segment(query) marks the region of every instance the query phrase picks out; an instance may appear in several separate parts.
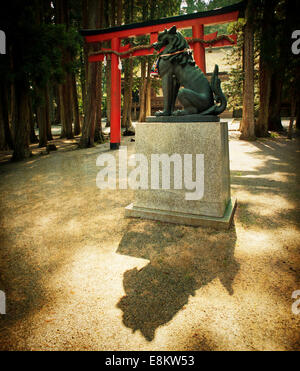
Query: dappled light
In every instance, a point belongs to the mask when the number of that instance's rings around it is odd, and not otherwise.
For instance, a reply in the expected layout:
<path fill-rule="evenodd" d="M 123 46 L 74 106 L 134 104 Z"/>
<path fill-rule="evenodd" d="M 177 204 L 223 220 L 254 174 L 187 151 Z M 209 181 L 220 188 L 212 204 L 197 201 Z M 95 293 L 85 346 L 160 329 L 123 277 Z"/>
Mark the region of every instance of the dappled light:
<path fill-rule="evenodd" d="M 101 146 L 80 151 L 62 152 L 13 165 L 9 164 L 1 166 L 1 226 L 1 265 L 0 288 L 7 290 L 8 308 L 6 317 L 0 319 L 1 349 L 84 349 L 179 349 L 183 350 L 234 349 L 297 349 L 297 343 L 294 334 L 297 318 L 290 312 L 291 294 L 297 287 L 299 260 L 295 259 L 299 240 L 299 222 L 297 183 L 299 176 L 296 159 L 298 142 L 288 143 L 284 140 L 248 143 L 235 140 L 230 141 L 232 192 L 239 200 L 234 224 L 228 232 L 149 221 L 130 221 L 124 218 L 124 208 L 133 198 L 133 190 L 100 190 L 96 188 L 96 157 L 106 149 Z M 134 151 L 134 145 L 128 138 L 126 144 L 130 155 Z"/>

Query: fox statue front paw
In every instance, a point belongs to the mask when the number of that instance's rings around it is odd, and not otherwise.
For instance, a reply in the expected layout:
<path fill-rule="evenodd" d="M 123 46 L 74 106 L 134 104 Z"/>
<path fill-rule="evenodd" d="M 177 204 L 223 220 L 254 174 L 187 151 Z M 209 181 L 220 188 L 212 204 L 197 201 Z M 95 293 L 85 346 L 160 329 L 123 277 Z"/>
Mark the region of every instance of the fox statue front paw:
<path fill-rule="evenodd" d="M 171 112 L 169 111 L 165 111 L 165 110 L 163 111 L 159 111 L 155 112 L 155 116 L 170 116 L 171 114 Z"/>
<path fill-rule="evenodd" d="M 172 115 L 177 116 L 182 116 L 186 114 L 187 113 L 183 110 L 175 110 L 177 111 L 173 111 Z"/>

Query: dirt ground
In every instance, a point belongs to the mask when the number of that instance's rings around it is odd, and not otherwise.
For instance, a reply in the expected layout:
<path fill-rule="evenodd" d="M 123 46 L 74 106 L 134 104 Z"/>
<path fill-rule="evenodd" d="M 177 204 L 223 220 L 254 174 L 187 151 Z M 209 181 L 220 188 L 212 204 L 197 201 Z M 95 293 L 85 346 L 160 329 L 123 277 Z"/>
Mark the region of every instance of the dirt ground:
<path fill-rule="evenodd" d="M 124 207 L 134 200 L 133 190 L 99 190 L 96 186 L 96 159 L 99 154 L 109 150 L 108 142 L 91 149 L 75 150 L 76 146 L 42 156 L 35 156 L 21 163 L 3 163 L 0 167 L 0 245 L 0 289 L 5 292 L 7 300 L 6 315 L 0 315 L 0 350 L 300 350 L 300 316 L 292 312 L 292 293 L 300 288 L 299 176 L 300 137 L 290 140 L 280 137 L 248 142 L 236 140 L 236 133 L 231 132 L 230 154 L 232 193 L 239 200 L 234 224 L 228 232 L 124 218 Z M 123 144 L 127 145 L 129 152 L 134 152 L 134 145 L 129 138 L 124 138 Z"/>

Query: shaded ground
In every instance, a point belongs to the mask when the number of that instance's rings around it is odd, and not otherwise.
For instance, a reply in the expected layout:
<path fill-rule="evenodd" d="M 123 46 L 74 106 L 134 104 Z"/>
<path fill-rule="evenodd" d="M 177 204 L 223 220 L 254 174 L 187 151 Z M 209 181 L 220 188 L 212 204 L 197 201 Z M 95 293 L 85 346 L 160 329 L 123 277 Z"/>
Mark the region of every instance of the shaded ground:
<path fill-rule="evenodd" d="M 151 221 L 124 219 L 124 207 L 133 200 L 134 195 L 132 190 L 98 190 L 95 180 L 97 172 L 96 157 L 109 149 L 108 143 L 87 150 L 60 151 L 42 156 L 36 156 L 22 163 L 0 165 L 0 247 L 0 290 L 5 291 L 7 298 L 7 314 L 0 317 L 0 350 L 225 350 L 299 350 L 300 342 L 299 332 L 300 316 L 292 313 L 292 292 L 300 288 L 299 265 L 300 218 L 299 205 L 299 138 L 289 141 L 282 137 L 249 142 L 235 140 L 236 133 L 232 132 L 230 144 L 232 191 L 239 201 L 234 224 L 229 233 Z M 123 144 L 128 145 L 129 152 L 134 152 L 134 145 L 129 138 L 124 138 Z"/>
<path fill-rule="evenodd" d="M 55 144 L 57 151 L 68 151 L 73 150 L 78 148 L 78 144 L 81 136 L 76 136 L 72 139 L 60 138 L 61 130 L 62 127 L 59 125 L 52 125 L 51 129 L 53 138 L 53 140 L 49 141 L 48 140 L 48 144 Z M 37 144 L 30 144 L 30 150 L 33 156 L 40 155 L 47 155 L 46 147 L 39 148 L 38 142 Z M 13 152 L 12 150 L 0 151 L 0 164 L 9 162 L 12 158 Z M 221 121 L 228 121 L 229 130 L 234 131 L 238 130 L 239 126 L 239 122 L 231 118 L 221 119 Z M 109 140 L 110 127 L 106 127 L 106 119 L 102 119 L 102 128 L 105 140 Z M 37 137 L 39 133 L 39 129 L 34 129 Z M 133 122 L 134 128 L 137 122 Z M 122 128 L 122 132 L 126 129 Z"/>
<path fill-rule="evenodd" d="M 61 131 L 62 127 L 59 125 L 52 125 L 51 129 L 53 140 L 49 141 L 48 140 L 48 144 L 54 144 L 58 151 L 68 151 L 73 150 L 78 148 L 78 144 L 81 136 L 76 136 L 72 139 L 60 138 Z M 39 143 L 30 145 L 30 150 L 33 156 L 40 155 L 47 155 L 46 147 L 39 148 Z M 13 153 L 13 150 L 0 151 L 0 164 L 5 163 L 11 160 Z M 108 137 L 110 129 L 105 127 L 106 122 L 104 120 L 102 121 L 103 131 L 106 138 L 105 139 L 109 140 Z M 37 137 L 39 133 L 39 129 L 34 129 Z"/>

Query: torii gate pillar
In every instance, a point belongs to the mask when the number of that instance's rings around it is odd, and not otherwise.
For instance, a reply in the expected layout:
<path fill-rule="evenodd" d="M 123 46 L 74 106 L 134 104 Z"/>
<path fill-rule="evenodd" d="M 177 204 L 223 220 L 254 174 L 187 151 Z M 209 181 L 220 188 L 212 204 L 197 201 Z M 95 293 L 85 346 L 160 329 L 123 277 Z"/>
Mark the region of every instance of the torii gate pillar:
<path fill-rule="evenodd" d="M 194 53 L 194 57 L 195 61 L 198 66 L 203 72 L 205 75 L 206 73 L 205 53 L 205 49 L 203 45 L 199 42 L 195 42 L 193 47 Z M 205 39 L 204 38 L 204 25 L 202 24 L 199 24 L 192 26 L 192 32 L 193 38 Z"/>
<path fill-rule="evenodd" d="M 121 72 L 118 66 L 118 56 L 114 52 L 111 56 L 111 100 L 110 133 L 110 149 L 118 149 L 120 145 L 121 139 L 121 124 L 120 120 L 121 116 Z M 112 50 L 119 51 L 120 47 L 120 38 L 112 38 L 111 42 L 111 46 Z"/>

